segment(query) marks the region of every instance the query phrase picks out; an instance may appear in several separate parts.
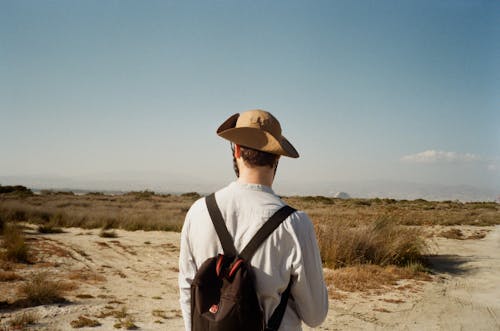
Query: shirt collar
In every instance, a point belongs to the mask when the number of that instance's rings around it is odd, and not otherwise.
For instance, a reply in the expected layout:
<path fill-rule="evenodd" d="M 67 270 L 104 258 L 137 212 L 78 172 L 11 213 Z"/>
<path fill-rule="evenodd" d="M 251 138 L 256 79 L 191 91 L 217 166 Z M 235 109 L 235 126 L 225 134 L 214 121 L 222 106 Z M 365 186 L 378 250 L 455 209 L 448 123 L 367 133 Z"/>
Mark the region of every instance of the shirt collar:
<path fill-rule="evenodd" d="M 234 181 L 229 185 L 235 188 L 246 190 L 260 191 L 269 193 L 275 195 L 275 194 L 271 187 L 265 185 L 259 184 L 242 183 L 238 181 Z"/>

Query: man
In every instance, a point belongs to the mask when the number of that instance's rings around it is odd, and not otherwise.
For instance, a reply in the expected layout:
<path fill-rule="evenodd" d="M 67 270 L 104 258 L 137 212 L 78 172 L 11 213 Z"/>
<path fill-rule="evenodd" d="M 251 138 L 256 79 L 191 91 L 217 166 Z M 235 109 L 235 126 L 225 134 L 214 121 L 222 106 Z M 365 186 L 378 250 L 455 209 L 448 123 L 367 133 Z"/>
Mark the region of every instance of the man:
<path fill-rule="evenodd" d="M 234 240 L 234 246 L 240 252 L 263 224 L 279 209 L 286 204 L 273 192 L 272 187 L 280 155 L 296 158 L 300 155 L 281 133 L 281 126 L 274 116 L 264 110 L 253 110 L 233 115 L 218 128 L 217 134 L 231 142 L 235 169 L 238 179 L 214 194 L 229 232 Z M 280 294 L 286 289 L 290 279 L 292 279 L 291 295 L 279 330 L 290 331 L 302 330 L 301 322 L 313 327 L 322 323 L 328 311 L 328 296 L 323 277 L 321 261 L 313 226 L 307 215 L 303 212 L 297 211 L 289 216 L 263 243 L 253 256 L 250 262 L 255 274 L 257 295 L 267 321 L 280 302 Z M 223 252 L 203 198 L 193 204 L 187 214 L 181 236 L 179 272 L 180 301 L 186 330 L 191 330 L 190 286 L 199 267 L 207 259 Z"/>

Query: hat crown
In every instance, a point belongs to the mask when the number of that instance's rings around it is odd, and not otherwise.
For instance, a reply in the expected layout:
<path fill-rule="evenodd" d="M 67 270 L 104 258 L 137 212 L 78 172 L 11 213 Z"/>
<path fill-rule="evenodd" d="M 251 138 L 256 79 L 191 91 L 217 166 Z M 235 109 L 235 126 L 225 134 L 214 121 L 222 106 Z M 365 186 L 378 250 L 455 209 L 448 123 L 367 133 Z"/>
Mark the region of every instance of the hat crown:
<path fill-rule="evenodd" d="M 241 113 L 236 123 L 236 128 L 249 127 L 264 130 L 270 133 L 276 137 L 280 137 L 282 132 L 281 127 L 279 122 L 273 115 L 266 111 L 258 109 L 254 110 L 251 110 Z"/>

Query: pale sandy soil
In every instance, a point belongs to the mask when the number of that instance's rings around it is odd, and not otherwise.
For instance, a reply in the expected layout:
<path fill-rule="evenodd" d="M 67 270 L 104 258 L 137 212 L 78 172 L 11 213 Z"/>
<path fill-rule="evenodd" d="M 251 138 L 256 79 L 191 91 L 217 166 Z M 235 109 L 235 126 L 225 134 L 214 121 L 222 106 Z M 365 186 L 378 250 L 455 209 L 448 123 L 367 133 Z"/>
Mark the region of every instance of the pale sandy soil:
<path fill-rule="evenodd" d="M 65 294 L 69 303 L 34 307 L 16 311 L 0 310 L 0 326 L 5 326 L 12 317 L 26 311 L 36 312 L 40 321 L 31 330 L 74 330 L 69 323 L 82 315 L 98 320 L 103 325 L 92 328 L 82 328 L 78 330 L 116 330 L 113 326 L 118 320 L 115 316 L 102 317 L 105 313 L 125 307 L 140 330 L 182 330 L 182 321 L 178 304 L 177 269 L 179 234 L 164 232 L 135 232 L 117 231 L 118 238 L 100 238 L 97 230 L 65 229 L 66 233 L 45 235 L 31 234 L 32 242 L 44 264 L 38 263 L 15 270 L 18 274 L 24 277 L 36 270 L 46 270 L 52 273 L 54 279 L 70 281 L 79 286 Z M 369 293 L 344 293 L 344 298 L 330 300 L 330 309 L 327 319 L 323 325 L 315 329 L 304 327 L 305 330 L 500 330 L 500 226 L 492 228 L 484 239 L 476 240 L 433 239 L 432 251 L 438 255 L 432 259 L 436 273 L 432 282 L 412 281 L 403 281 L 388 290 Z M 19 282 L 0 282 L 0 302 L 14 299 Z M 462 227 L 464 234 L 473 233 L 478 228 Z M 78 295 L 90 295 L 90 298 L 78 298 Z M 441 229 L 432 229 L 437 234 Z"/>

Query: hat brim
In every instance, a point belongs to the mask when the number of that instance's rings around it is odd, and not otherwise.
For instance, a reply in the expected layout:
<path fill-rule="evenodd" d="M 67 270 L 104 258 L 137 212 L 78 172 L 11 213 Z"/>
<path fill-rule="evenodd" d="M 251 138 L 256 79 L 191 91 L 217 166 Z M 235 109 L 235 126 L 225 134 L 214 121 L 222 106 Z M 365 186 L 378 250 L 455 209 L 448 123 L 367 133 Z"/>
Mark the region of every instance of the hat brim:
<path fill-rule="evenodd" d="M 286 138 L 282 136 L 278 139 L 268 132 L 257 128 L 243 127 L 238 128 L 234 127 L 226 128 L 231 125 L 228 122 L 236 123 L 237 116 L 235 120 L 233 115 L 217 130 L 217 134 L 223 138 L 239 145 L 274 154 L 281 155 L 293 158 L 298 158 L 299 154 L 290 142 Z"/>

